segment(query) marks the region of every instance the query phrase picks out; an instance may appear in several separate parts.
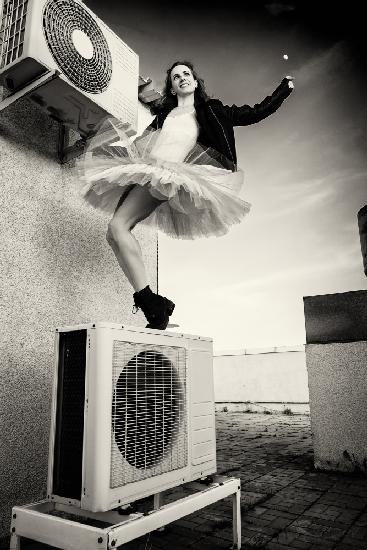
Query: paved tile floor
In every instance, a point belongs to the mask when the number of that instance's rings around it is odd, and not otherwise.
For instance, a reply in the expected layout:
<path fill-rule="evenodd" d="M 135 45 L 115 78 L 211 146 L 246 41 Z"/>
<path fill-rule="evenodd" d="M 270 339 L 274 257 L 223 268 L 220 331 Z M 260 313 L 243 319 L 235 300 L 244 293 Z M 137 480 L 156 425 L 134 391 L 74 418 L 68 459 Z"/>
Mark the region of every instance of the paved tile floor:
<path fill-rule="evenodd" d="M 217 417 L 217 440 L 218 472 L 241 478 L 242 549 L 289 550 L 367 550 L 367 477 L 359 474 L 325 473 L 314 470 L 309 416 L 275 414 L 218 412 Z M 123 546 L 120 550 L 155 550 L 166 549 L 179 550 L 190 549 L 205 550 L 230 548 L 232 540 L 232 505 L 230 497 L 168 526 L 161 532 L 155 532 Z M 27 550 L 44 550 L 49 547 L 33 543 Z M 180 490 L 176 490 L 171 493 L 172 498 Z"/>

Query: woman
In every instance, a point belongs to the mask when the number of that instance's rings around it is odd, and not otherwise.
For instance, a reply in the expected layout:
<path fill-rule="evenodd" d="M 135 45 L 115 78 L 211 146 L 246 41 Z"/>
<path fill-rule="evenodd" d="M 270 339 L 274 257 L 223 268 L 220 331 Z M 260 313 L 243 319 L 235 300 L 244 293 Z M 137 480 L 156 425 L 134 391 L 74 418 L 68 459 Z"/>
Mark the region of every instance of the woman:
<path fill-rule="evenodd" d="M 203 80 L 198 76 L 192 64 L 187 61 L 177 61 L 168 69 L 162 99 L 152 109 L 155 118 L 142 135 L 133 142 L 126 136 L 121 123 L 115 119 L 107 118 L 77 163 L 84 185 L 83 191 L 85 199 L 95 207 L 113 213 L 107 232 L 107 239 L 123 271 L 135 291 L 133 295 L 135 308 L 141 308 L 148 322 L 147 327 L 164 330 L 175 306 L 171 300 L 152 292 L 149 286 L 139 243 L 131 232 L 138 222 L 160 229 L 172 237 L 190 239 L 206 236 L 225 234 L 232 224 L 240 222 L 251 206 L 240 197 L 243 186 L 243 171 L 238 169 L 233 127 L 256 123 L 274 113 L 293 89 L 292 77 L 285 77 L 273 93 L 255 106 L 227 106 L 217 99 L 211 99 L 206 93 Z M 110 146 L 111 141 L 116 141 L 118 135 L 123 147 Z"/>

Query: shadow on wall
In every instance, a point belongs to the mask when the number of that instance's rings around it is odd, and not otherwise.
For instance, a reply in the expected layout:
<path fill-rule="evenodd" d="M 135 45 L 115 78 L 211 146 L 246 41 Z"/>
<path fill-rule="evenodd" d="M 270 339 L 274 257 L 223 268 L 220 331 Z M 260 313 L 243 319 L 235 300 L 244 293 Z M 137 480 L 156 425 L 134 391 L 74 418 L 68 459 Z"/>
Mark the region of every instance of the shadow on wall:
<path fill-rule="evenodd" d="M 42 115 L 42 123 L 34 124 L 35 116 L 41 121 L 41 116 L 36 106 L 28 98 L 24 97 L 17 100 L 15 104 L 0 112 L 0 133 L 1 141 L 5 140 L 8 148 L 12 150 L 23 150 L 32 154 L 37 154 L 40 158 L 54 162 L 56 161 L 58 129 L 58 123 L 49 117 Z M 0 84 L 0 99 L 4 98 L 9 94 Z M 2 149 L 3 155 L 0 150 L 0 163 L 4 162 L 6 159 L 4 146 Z M 31 130 L 27 133 L 27 128 Z"/>

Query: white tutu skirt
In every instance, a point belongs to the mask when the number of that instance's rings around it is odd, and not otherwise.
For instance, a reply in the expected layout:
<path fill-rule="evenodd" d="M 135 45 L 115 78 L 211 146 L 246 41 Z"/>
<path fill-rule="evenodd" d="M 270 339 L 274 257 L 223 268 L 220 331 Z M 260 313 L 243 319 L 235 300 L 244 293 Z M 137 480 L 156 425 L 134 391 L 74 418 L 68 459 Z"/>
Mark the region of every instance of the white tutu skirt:
<path fill-rule="evenodd" d="M 161 130 L 145 131 L 143 135 L 134 140 L 126 135 L 123 125 L 115 118 L 107 117 L 100 126 L 97 132 L 90 140 L 81 156 L 76 159 L 75 165 L 81 194 L 88 203 L 94 207 L 111 214 L 121 205 L 131 190 L 136 186 L 147 186 L 151 194 L 162 201 L 152 213 L 140 223 L 159 230 L 174 238 L 189 239 L 224 235 L 231 225 L 239 223 L 250 210 L 250 204 L 241 197 L 243 189 L 243 170 L 233 172 L 223 167 L 219 153 L 197 143 L 183 161 L 179 162 L 154 157 L 151 153 Z"/>

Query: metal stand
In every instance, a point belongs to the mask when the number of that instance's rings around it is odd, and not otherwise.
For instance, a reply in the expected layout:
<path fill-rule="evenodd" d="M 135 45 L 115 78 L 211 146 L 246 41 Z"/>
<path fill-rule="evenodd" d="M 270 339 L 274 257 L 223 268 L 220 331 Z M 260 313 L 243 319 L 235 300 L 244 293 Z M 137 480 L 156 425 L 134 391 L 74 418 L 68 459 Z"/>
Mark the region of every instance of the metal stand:
<path fill-rule="evenodd" d="M 162 492 L 154 496 L 154 509 L 148 512 L 130 514 L 122 517 L 117 510 L 95 513 L 84 510 L 71 505 L 61 504 L 45 500 L 24 506 L 15 506 L 12 510 L 11 537 L 10 550 L 20 550 L 22 537 L 67 550 L 110 550 L 157 529 L 229 496 L 233 498 L 233 549 L 241 549 L 240 483 L 239 479 L 220 476 L 214 476 L 213 481 L 205 489 L 201 483 L 190 483 L 185 486 L 199 491 L 195 493 L 165 505 L 161 503 Z M 90 520 L 98 520 L 110 525 L 104 528 L 92 526 L 78 521 L 84 518 Z M 55 512 L 63 512 L 76 518 L 68 519 L 55 515 Z"/>
<path fill-rule="evenodd" d="M 83 151 L 89 139 L 85 137 L 80 137 L 74 144 L 69 146 L 67 145 L 68 137 L 68 129 L 63 123 L 59 121 L 58 146 L 58 158 L 61 164 L 67 163 L 72 159 L 80 155 Z"/>

